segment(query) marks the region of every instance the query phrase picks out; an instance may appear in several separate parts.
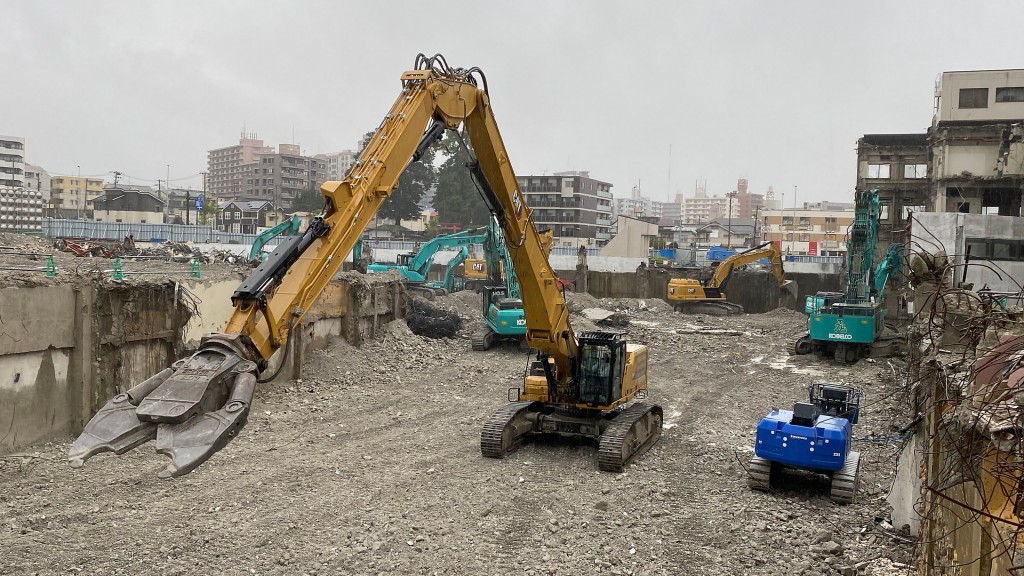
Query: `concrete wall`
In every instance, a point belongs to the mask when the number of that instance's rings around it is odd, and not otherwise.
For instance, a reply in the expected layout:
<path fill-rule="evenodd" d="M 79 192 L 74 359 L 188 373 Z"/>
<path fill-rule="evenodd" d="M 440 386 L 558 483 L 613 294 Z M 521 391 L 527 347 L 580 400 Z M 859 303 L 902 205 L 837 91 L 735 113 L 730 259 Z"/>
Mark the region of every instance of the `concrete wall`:
<path fill-rule="evenodd" d="M 742 305 L 747 313 L 762 313 L 783 306 L 803 312 L 805 297 L 821 291 L 840 291 L 842 279 L 837 273 L 787 273 L 786 277 L 794 283 L 796 298 L 785 298 L 773 275 L 766 271 L 751 271 L 741 270 L 734 273 L 726 287 L 727 300 Z M 674 278 L 705 279 L 711 275 L 708 269 L 685 269 L 645 268 L 628 272 L 598 272 L 590 269 L 587 280 L 589 293 L 598 298 L 666 298 L 669 281 Z M 557 269 L 558 276 L 580 284 L 576 270 Z"/>
<path fill-rule="evenodd" d="M 143 285 L 111 284 L 0 289 L 0 453 L 80 432 L 91 416 L 113 396 L 166 367 L 196 347 L 202 334 L 222 330 L 232 311 L 230 295 L 238 283 L 233 281 L 208 284 L 163 282 Z M 355 345 L 375 336 L 386 323 L 404 316 L 404 292 L 400 281 L 393 274 L 373 278 L 345 272 L 335 279 L 307 314 L 289 342 L 288 363 L 278 377 L 282 379 L 299 378 L 305 354 L 312 348 L 324 347 L 339 335 Z M 280 350 L 271 361 L 272 369 L 287 356 Z M 198 301 L 198 315 L 190 318 L 189 305 L 193 301 Z M 195 299 L 182 293 L 186 289 Z"/>
<path fill-rule="evenodd" d="M 972 238 L 987 238 L 1019 241 L 1024 238 L 1024 218 L 1006 216 L 952 213 L 921 213 L 914 216 L 911 232 L 914 250 L 922 250 L 933 252 L 943 248 L 953 258 L 956 265 L 953 282 L 958 283 L 964 278 L 964 265 L 966 250 L 966 240 Z M 976 290 L 986 286 L 995 291 L 1017 292 L 1024 283 L 1024 262 L 999 260 L 991 262 L 978 261 L 967 267 L 966 283 L 973 283 Z"/>

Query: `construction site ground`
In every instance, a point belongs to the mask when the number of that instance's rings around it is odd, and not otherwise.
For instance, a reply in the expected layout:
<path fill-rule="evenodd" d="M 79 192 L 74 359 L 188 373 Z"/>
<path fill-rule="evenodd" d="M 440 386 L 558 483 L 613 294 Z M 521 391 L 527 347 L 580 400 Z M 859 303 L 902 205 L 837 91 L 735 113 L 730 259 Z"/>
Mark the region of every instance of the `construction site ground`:
<path fill-rule="evenodd" d="M 661 441 L 622 474 L 598 472 L 595 447 L 582 444 L 531 443 L 505 460 L 482 459 L 478 447 L 481 425 L 521 380 L 529 357 L 512 346 L 486 352 L 471 352 L 469 335 L 479 324 L 479 295 L 464 291 L 435 301 L 464 319 L 459 338 L 434 340 L 412 334 L 401 320 L 391 324 L 384 339 L 356 349 L 340 341 L 312 355 L 301 380 L 261 386 L 248 424 L 236 440 L 191 474 L 171 481 L 156 479 L 166 460 L 148 444 L 121 456 L 101 455 L 74 471 L 65 462 L 70 438 L 0 458 L 0 574 L 532 574 L 757 575 L 806 574 L 907 574 L 913 546 L 887 523 L 886 495 L 894 474 L 898 444 L 889 440 L 902 425 L 897 362 L 881 359 L 844 367 L 812 356 L 789 356 L 792 343 L 805 329 L 805 315 L 789 310 L 722 318 L 677 315 L 662 300 L 597 300 L 588 295 L 570 295 L 576 331 L 595 327 L 577 313 L 592 306 L 625 312 L 629 340 L 650 345 L 650 400 L 663 405 L 667 422 Z M 754 427 L 768 411 L 806 398 L 806 385 L 820 380 L 852 384 L 865 391 L 860 424 L 854 429 L 862 465 L 858 502 L 843 506 L 830 502 L 826 478 L 791 474 L 777 493 L 754 492 L 746 486 L 745 465 L 752 455 Z"/>

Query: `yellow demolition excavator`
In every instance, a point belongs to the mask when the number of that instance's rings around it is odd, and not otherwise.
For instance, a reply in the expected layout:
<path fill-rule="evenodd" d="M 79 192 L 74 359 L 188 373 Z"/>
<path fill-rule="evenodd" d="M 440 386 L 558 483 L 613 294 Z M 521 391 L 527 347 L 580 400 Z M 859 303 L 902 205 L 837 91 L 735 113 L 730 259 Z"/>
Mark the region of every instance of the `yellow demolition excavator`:
<path fill-rule="evenodd" d="M 736 268 L 763 259 L 769 259 L 772 272 L 781 287 L 788 292 L 794 284 L 785 278 L 781 251 L 774 243 L 768 242 L 739 253 L 732 255 L 717 266 L 711 278 L 704 282 L 694 279 L 678 278 L 670 280 L 667 289 L 667 301 L 679 312 L 691 314 L 726 315 L 743 313 L 743 307 L 727 301 L 724 289 Z"/>
<path fill-rule="evenodd" d="M 599 468 L 617 471 L 658 440 L 663 426 L 660 406 L 633 401 L 647 396 L 647 347 L 626 343 L 622 334 L 606 332 L 573 333 L 558 277 L 551 268 L 513 172 L 492 112 L 484 74 L 477 68 L 451 68 L 442 56 L 418 56 L 414 68 L 401 75 L 402 91 L 344 181 L 322 184 L 325 207 L 301 236 L 284 238 L 267 260 L 238 287 L 230 299 L 235 310 L 223 332 L 206 335 L 195 353 L 110 400 L 90 421 L 68 451 L 71 466 L 78 467 L 95 454 L 111 451 L 120 454 L 155 438 L 157 451 L 171 458 L 159 477 L 184 475 L 208 459 L 234 438 L 247 420 L 257 382 L 267 374 L 271 356 L 286 344 L 290 333 L 326 287 L 383 201 L 391 194 L 410 159 L 416 161 L 446 131 L 464 127 L 472 146 L 471 172 L 501 227 L 520 284 L 527 325 L 527 344 L 539 352 L 521 388 L 514 389 L 516 398 L 489 417 L 481 434 L 481 451 L 487 457 L 503 457 L 532 435 L 549 433 L 599 439 Z"/>

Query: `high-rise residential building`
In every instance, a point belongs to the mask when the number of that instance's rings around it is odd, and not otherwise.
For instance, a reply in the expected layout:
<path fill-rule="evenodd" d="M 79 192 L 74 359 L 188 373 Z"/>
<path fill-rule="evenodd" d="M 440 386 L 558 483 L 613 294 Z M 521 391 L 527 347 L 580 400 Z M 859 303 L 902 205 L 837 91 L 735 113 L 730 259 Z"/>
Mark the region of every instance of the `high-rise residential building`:
<path fill-rule="evenodd" d="M 325 181 L 342 181 L 356 160 L 356 152 L 352 150 L 344 150 L 340 152 L 324 154 L 318 154 L 312 157 L 325 163 Z"/>
<path fill-rule="evenodd" d="M 642 194 L 639 186 L 634 186 L 628 198 L 613 198 L 613 217 L 620 215 L 640 219 L 650 220 L 655 219 L 661 225 L 670 226 L 675 225 L 680 221 L 682 214 L 682 197 L 677 194 L 676 202 L 663 202 L 654 200 Z"/>
<path fill-rule="evenodd" d="M 638 185 L 632 188 L 630 196 L 625 198 L 613 198 L 613 216 L 621 215 L 633 218 L 639 218 L 653 215 L 652 203 L 651 199 L 643 195 Z"/>
<path fill-rule="evenodd" d="M 745 179 L 739 179 L 737 183 L 737 188 L 734 195 L 731 211 L 732 217 L 736 218 L 749 219 L 754 218 L 759 211 L 765 207 L 765 199 L 763 195 L 748 192 L 748 181 Z"/>
<path fill-rule="evenodd" d="M 103 194 L 104 186 L 104 179 L 66 175 L 55 175 L 50 177 L 51 206 L 55 217 L 62 218 L 78 218 L 86 216 L 87 210 L 92 210 L 92 201 Z"/>
<path fill-rule="evenodd" d="M 591 178 L 588 171 L 572 171 L 543 175 L 519 176 L 517 180 L 527 204 L 533 211 L 532 218 L 539 229 L 550 228 L 556 238 L 556 245 L 572 246 L 583 245 L 603 246 L 611 237 L 610 228 L 612 224 L 612 184 Z"/>
<path fill-rule="evenodd" d="M 0 135 L 0 185 L 11 187 L 24 187 L 25 157 L 25 138 Z"/>
<path fill-rule="evenodd" d="M 241 193 L 238 197 L 249 199 L 260 199 L 272 202 L 275 208 L 289 209 L 293 199 L 302 191 L 319 188 L 320 184 L 328 180 L 326 172 L 326 160 L 303 156 L 299 145 L 289 144 L 280 144 L 277 152 L 267 151 L 257 153 L 253 162 L 242 165 L 242 184 Z"/>
<path fill-rule="evenodd" d="M 684 197 L 682 205 L 682 224 L 697 224 L 706 223 L 712 220 L 727 217 L 727 198 L 716 196 L 707 196 L 706 185 L 699 184 L 696 188 L 694 197 Z"/>
<path fill-rule="evenodd" d="M 213 196 L 219 198 L 237 198 L 242 196 L 246 178 L 245 167 L 257 161 L 258 155 L 263 154 L 274 154 L 273 148 L 265 145 L 255 134 L 248 134 L 242 133 L 238 145 L 215 149 L 208 152 L 208 164 L 207 185 L 209 193 Z"/>

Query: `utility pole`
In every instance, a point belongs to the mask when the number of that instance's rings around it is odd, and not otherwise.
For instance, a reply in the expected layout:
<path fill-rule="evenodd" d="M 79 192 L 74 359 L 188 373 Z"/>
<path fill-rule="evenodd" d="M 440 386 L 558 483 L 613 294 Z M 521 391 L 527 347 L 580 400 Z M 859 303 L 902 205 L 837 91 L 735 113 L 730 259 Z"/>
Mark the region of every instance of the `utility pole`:
<path fill-rule="evenodd" d="M 800 229 L 797 226 L 797 185 L 794 185 L 794 195 L 793 218 L 794 230 Z M 793 241 L 794 240 L 793 246 L 795 247 L 796 236 L 794 231 Z"/>
<path fill-rule="evenodd" d="M 81 169 L 79 164 L 78 167 L 78 173 L 76 201 L 77 211 L 77 219 L 81 219 L 82 196 L 81 183 Z"/>
<path fill-rule="evenodd" d="M 185 205 L 186 217 L 186 225 L 190 225 L 190 203 L 191 201 L 190 190 L 186 190 L 186 201 Z"/>

